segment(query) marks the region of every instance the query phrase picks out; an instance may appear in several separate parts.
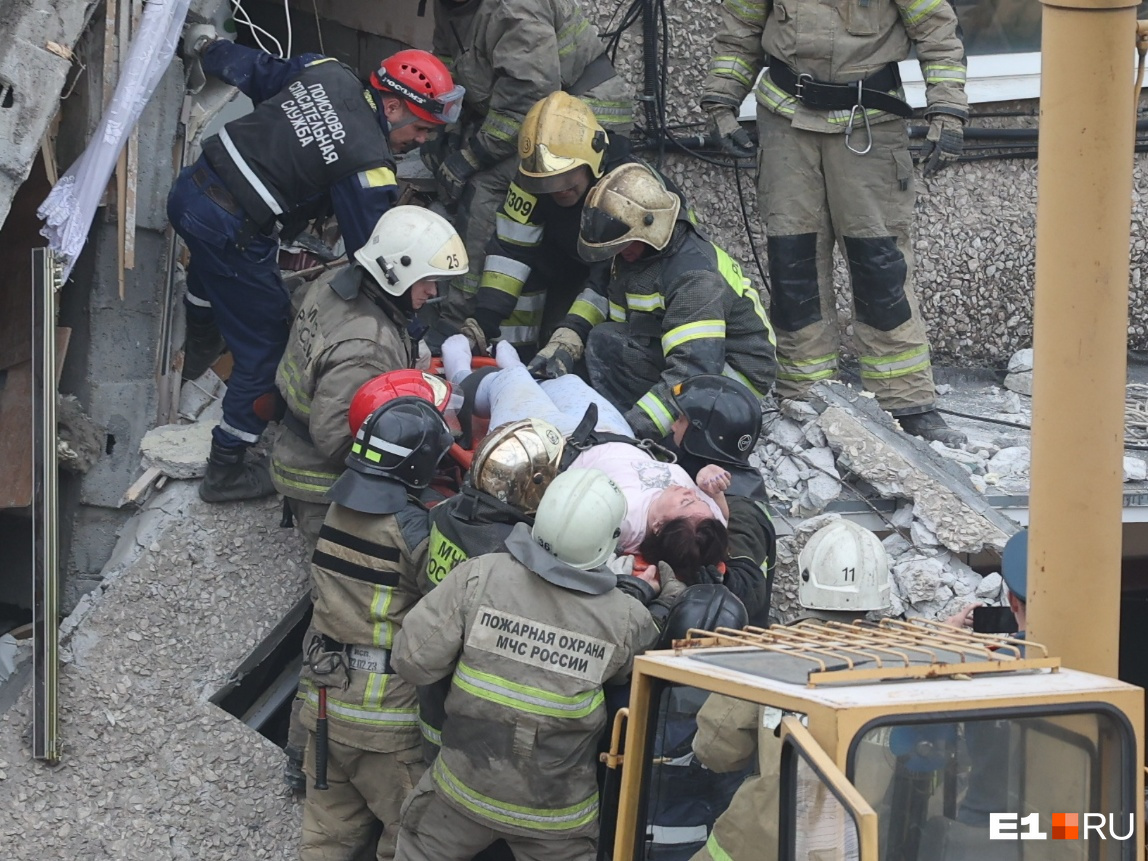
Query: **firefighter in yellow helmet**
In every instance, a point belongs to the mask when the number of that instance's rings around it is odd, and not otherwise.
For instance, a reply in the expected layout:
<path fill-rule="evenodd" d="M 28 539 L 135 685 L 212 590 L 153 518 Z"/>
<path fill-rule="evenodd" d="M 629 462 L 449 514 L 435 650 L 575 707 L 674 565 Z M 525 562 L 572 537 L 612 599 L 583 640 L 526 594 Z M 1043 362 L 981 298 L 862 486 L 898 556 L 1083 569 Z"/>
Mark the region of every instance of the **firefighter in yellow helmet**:
<path fill-rule="evenodd" d="M 494 232 L 485 249 L 487 255 L 473 296 L 453 291 L 447 301 L 457 304 L 458 313 L 467 318 L 461 329 L 480 353 L 495 339 L 505 339 L 531 352 L 557 320 L 565 314 L 587 281 L 604 279 L 608 265 L 587 263 L 578 256 L 576 245 L 581 213 L 587 193 L 608 170 L 632 160 L 629 139 L 615 129 L 607 130 L 586 101 L 559 90 L 536 102 L 527 114 L 518 137 L 518 170 L 495 217 Z M 456 331 L 458 321 L 441 321 L 442 335 Z"/>
<path fill-rule="evenodd" d="M 723 0 L 721 23 L 701 100 L 729 154 L 751 158 L 757 151 L 735 115 L 751 88 L 756 96 L 759 161 L 758 201 L 768 238 L 772 322 L 778 334 L 778 395 L 802 398 L 814 382 L 837 374 L 839 337 L 833 279 L 833 249 L 836 241 L 848 265 L 854 303 L 854 333 L 864 385 L 909 433 L 954 446 L 965 441 L 964 435 L 948 427 L 937 411 L 929 345 L 914 288 L 914 261 L 910 233 L 914 215 L 914 175 L 904 118 L 910 117 L 896 64 L 915 51 L 925 82 L 929 126 L 923 172 L 927 176 L 959 158 L 968 111 L 965 91 L 966 63 L 954 5 L 942 0 L 845 0 L 839 3 L 800 3 L 795 0 Z"/>
<path fill-rule="evenodd" d="M 616 71 L 605 52 L 606 46 L 581 3 L 559 0 L 436 0 L 434 51 L 447 62 L 456 80 L 467 89 L 462 120 L 429 158 L 444 193 L 458 203 L 457 227 L 464 238 L 470 259 L 480 265 L 495 226 L 495 216 L 517 171 L 519 137 L 528 111 L 539 100 L 559 89 L 584 100 L 607 133 L 628 136 L 633 125 L 634 87 Z M 473 301 L 481 268 L 459 282 L 463 292 L 446 297 L 445 319 L 458 327 L 469 314 L 462 306 Z"/>
<path fill-rule="evenodd" d="M 636 162 L 615 169 L 593 187 L 584 206 L 578 246 L 580 255 L 587 261 L 612 260 L 611 277 L 603 293 L 587 288 L 576 304 L 596 307 L 599 320 L 609 320 L 589 329 L 571 313 L 555 335 L 570 331 L 585 345 L 586 364 L 592 386 L 619 407 L 638 438 L 661 439 L 669 435 L 679 412 L 671 393 L 672 387 L 699 373 L 726 374 L 744 384 L 760 399 L 772 388 L 776 368 L 772 333 L 758 294 L 736 263 L 725 251 L 713 244 L 682 210 L 680 197 L 669 190 L 654 170 Z M 538 354 L 543 357 L 566 347 L 553 341 Z"/>

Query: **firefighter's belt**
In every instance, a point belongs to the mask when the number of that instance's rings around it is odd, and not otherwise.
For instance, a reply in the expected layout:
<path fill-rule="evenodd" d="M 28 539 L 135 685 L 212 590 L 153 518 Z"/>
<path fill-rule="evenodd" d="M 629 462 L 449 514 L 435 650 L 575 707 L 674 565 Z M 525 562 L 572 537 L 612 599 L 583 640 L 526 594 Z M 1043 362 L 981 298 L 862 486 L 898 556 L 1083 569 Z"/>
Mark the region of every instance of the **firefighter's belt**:
<path fill-rule="evenodd" d="M 583 95 L 600 84 L 615 77 L 617 73 L 607 54 L 603 53 L 589 63 L 576 81 L 567 88 L 568 94 L 576 96 Z"/>
<path fill-rule="evenodd" d="M 859 106 L 883 111 L 905 118 L 912 117 L 912 108 L 905 102 L 888 91 L 899 89 L 901 82 L 898 67 L 892 63 L 865 79 L 848 83 L 831 83 L 818 81 L 808 74 L 799 74 L 776 58 L 770 57 L 768 72 L 771 81 L 780 89 L 807 107 L 817 110 L 848 110 Z"/>
<path fill-rule="evenodd" d="M 337 652 L 341 651 L 345 653 L 347 665 L 353 670 L 384 674 L 393 674 L 390 658 L 390 650 L 376 646 L 344 644 L 322 634 L 322 647 L 325 652 Z"/>

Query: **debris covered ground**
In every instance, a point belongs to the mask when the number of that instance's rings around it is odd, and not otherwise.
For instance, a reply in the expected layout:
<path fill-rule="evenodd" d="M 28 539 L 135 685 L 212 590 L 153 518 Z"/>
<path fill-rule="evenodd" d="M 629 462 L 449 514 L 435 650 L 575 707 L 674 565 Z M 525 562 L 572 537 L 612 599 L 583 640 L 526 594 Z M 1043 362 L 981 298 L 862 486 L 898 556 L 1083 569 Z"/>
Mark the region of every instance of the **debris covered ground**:
<path fill-rule="evenodd" d="M 274 499 L 231 505 L 208 505 L 199 501 L 194 482 L 172 482 L 150 501 L 118 546 L 100 596 L 85 599 L 77 611 L 83 620 L 66 622 L 60 687 L 62 760 L 54 769 L 30 759 L 31 684 L 0 719 L 0 832 L 8 861 L 109 858 L 145 861 L 196 859 L 283 859 L 295 854 L 300 826 L 300 804 L 288 796 L 282 780 L 282 753 L 276 746 L 207 700 L 305 592 L 304 544 L 291 530 L 279 528 L 279 503 Z"/>

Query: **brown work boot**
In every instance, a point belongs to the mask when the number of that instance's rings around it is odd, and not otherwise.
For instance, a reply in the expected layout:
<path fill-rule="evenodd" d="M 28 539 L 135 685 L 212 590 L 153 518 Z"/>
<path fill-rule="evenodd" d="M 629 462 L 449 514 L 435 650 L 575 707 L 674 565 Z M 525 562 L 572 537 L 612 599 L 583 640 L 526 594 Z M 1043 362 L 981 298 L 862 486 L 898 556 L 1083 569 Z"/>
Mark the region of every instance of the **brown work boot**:
<path fill-rule="evenodd" d="M 246 447 L 226 448 L 213 441 L 206 472 L 199 488 L 200 499 L 212 503 L 262 498 L 275 492 L 266 460 L 245 461 Z"/>

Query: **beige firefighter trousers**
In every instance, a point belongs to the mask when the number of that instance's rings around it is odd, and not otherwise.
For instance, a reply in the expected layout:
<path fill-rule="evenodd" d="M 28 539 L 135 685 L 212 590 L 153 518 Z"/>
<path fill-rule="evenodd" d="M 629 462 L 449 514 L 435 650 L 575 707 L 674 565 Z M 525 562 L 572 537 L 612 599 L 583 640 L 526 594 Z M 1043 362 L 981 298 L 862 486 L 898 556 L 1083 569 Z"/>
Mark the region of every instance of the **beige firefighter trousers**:
<path fill-rule="evenodd" d="M 315 790 L 314 734 L 310 733 L 303 767 L 308 779 L 306 800 L 304 805 L 300 861 L 356 861 L 376 832 L 378 822 L 384 827 L 376 848 L 376 861 L 388 861 L 395 857 L 395 846 L 402 804 L 425 772 L 421 744 L 395 753 L 365 752 L 330 739 L 327 774 L 328 790 Z"/>
<path fill-rule="evenodd" d="M 862 156 L 847 149 L 845 135 L 812 132 L 794 128 L 788 119 L 758 107 L 759 155 L 758 202 L 768 237 L 771 286 L 771 318 L 776 333 L 779 372 L 775 391 L 782 397 L 802 398 L 815 381 L 836 376 L 839 336 L 833 278 L 833 250 L 835 241 L 848 264 L 853 295 L 853 331 L 864 385 L 889 411 L 920 412 L 934 404 L 935 395 L 927 336 L 914 288 L 914 259 L 910 236 L 915 205 L 914 176 L 905 123 L 897 120 L 871 125 L 858 124 L 849 141 L 860 150 L 871 140 L 871 150 Z"/>
<path fill-rule="evenodd" d="M 396 861 L 468 861 L 499 838 L 505 840 L 517 861 L 593 861 L 596 856 L 596 840 L 590 837 L 526 837 L 504 833 L 467 817 L 440 799 L 435 789 L 429 770 L 403 806 L 398 842 L 395 854 Z"/>

